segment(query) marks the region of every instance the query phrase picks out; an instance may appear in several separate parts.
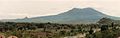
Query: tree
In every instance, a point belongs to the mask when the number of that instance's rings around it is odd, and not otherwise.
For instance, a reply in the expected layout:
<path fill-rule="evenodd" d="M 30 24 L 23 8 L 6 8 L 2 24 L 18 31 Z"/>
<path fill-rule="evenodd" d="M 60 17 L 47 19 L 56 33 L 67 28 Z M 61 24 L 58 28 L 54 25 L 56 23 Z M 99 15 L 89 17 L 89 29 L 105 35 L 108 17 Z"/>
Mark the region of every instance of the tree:
<path fill-rule="evenodd" d="M 101 30 L 102 31 L 108 30 L 108 25 L 102 25 Z"/>
<path fill-rule="evenodd" d="M 93 34 L 94 31 L 91 29 L 90 28 L 89 34 Z"/>

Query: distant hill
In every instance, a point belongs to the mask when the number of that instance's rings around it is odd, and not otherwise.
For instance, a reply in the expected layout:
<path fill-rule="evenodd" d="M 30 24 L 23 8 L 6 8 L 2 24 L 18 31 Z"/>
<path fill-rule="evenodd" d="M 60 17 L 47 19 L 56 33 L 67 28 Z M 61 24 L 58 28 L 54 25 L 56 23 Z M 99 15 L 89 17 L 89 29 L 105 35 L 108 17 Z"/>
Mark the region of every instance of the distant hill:
<path fill-rule="evenodd" d="M 96 10 L 92 8 L 84 8 L 82 9 L 78 8 L 74 8 L 66 12 L 56 15 L 47 16 L 37 17 L 30 18 L 18 19 L 8 20 L 4 20 L 4 22 L 29 22 L 42 23 L 49 22 L 53 23 L 57 23 L 70 24 L 79 24 L 83 23 L 84 24 L 95 23 L 101 19 L 101 18 L 105 17 L 117 20 L 119 20 L 120 18 L 118 17 L 111 16 L 104 14 L 103 13 Z"/>

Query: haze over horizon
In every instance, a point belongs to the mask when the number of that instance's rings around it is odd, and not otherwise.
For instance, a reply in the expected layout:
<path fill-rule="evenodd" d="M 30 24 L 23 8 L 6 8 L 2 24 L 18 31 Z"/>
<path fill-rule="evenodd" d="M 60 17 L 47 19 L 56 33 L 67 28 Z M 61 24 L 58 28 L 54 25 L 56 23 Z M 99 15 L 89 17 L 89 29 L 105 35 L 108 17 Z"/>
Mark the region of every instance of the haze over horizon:
<path fill-rule="evenodd" d="M 99 11 L 103 13 L 108 15 L 120 17 L 120 12 L 119 14 L 120 10 L 120 1 L 118 0 L 104 0 L 106 1 L 102 0 L 101 1 L 99 0 L 83 0 L 85 1 L 81 0 L 60 0 L 62 1 L 56 0 L 0 0 L 0 19 L 12 19 L 19 18 L 23 18 L 27 16 L 28 17 L 33 17 L 42 16 L 51 15 L 55 15 L 61 13 L 62 13 L 69 10 L 73 8 L 78 8 L 82 9 L 83 8 L 90 7 Z"/>

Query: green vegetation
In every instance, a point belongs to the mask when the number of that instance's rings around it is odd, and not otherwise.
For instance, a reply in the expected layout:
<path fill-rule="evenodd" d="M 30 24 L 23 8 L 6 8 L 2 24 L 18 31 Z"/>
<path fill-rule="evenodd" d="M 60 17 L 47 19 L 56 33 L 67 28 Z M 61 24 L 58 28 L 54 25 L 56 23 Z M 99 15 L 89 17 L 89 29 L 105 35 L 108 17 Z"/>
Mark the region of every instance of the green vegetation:
<path fill-rule="evenodd" d="M 104 18 L 105 19 L 102 19 L 95 24 L 65 24 L 51 23 L 50 22 L 46 23 L 26 23 L 22 22 L 24 23 L 14 22 L 0 22 L 0 34 L 2 34 L 6 36 L 7 37 L 12 36 L 10 35 L 17 36 L 19 38 L 61 38 L 69 36 L 71 36 L 84 35 L 85 34 L 84 38 L 116 38 L 120 36 L 120 24 L 116 23 L 112 21 L 110 21 Z M 110 22 L 105 22 L 108 21 Z"/>

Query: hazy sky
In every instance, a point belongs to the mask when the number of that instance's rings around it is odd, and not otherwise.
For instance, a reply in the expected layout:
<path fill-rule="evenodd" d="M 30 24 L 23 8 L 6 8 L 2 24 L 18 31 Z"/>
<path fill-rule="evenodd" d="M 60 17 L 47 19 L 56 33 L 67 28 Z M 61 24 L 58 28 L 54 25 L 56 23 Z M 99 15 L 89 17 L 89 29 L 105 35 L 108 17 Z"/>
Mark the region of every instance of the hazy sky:
<path fill-rule="evenodd" d="M 27 16 L 30 17 L 42 16 L 51 15 L 58 14 L 69 10 L 73 8 L 81 8 L 90 7 L 102 12 L 108 15 L 116 16 L 120 17 L 120 0 L 0 0 L 0 19 L 10 19 L 19 18 L 23 18 Z"/>

